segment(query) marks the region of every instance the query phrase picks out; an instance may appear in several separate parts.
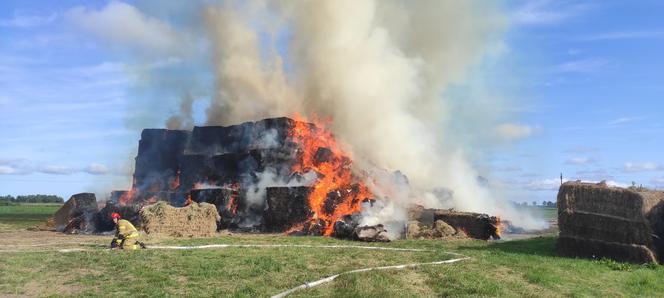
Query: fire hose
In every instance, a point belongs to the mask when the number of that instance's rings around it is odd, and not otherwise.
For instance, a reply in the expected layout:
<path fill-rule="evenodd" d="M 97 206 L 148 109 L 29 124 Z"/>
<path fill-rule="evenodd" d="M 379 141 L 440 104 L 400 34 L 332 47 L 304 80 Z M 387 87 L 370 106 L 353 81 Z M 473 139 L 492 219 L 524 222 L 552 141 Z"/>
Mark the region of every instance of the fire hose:
<path fill-rule="evenodd" d="M 279 298 L 284 297 L 296 291 L 312 288 L 332 281 L 342 275 L 372 271 L 383 270 L 396 270 L 431 265 L 439 265 L 455 263 L 461 261 L 470 259 L 471 258 L 454 252 L 444 252 L 459 257 L 454 259 L 430 262 L 395 265 L 357 269 L 340 273 L 321 279 L 303 284 L 272 296 L 272 298 Z M 351 248 L 377 250 L 403 251 L 418 252 L 432 252 L 435 250 L 424 249 L 402 248 L 378 247 L 374 246 L 328 245 L 299 245 L 277 244 L 215 244 L 213 245 L 187 246 L 151 246 L 148 248 L 159 249 L 174 249 L 178 250 L 199 249 L 238 247 L 242 247 L 246 248 L 253 247 L 288 247 L 311 248 Z"/>
<path fill-rule="evenodd" d="M 149 246 L 146 248 L 153 249 L 188 250 L 195 249 L 232 248 L 234 247 L 245 248 L 305 248 L 327 248 L 331 249 L 338 248 L 397 251 L 418 252 L 433 252 L 436 250 L 427 249 L 383 247 L 373 246 L 343 245 L 309 245 L 287 244 L 207 244 L 209 245 L 187 246 L 169 246 L 159 245 Z M 457 258 L 431 262 L 405 264 L 365 268 L 357 269 L 340 273 L 320 279 L 315 281 L 307 282 L 298 286 L 272 296 L 272 298 L 279 298 L 284 297 L 296 291 L 312 288 L 327 283 L 331 282 L 342 275 L 372 271 L 385 270 L 395 270 L 411 268 L 423 266 L 450 264 L 470 259 L 470 257 L 454 252 L 444 252 L 447 254 L 457 256 Z M 59 252 L 65 253 L 87 251 L 86 249 L 60 249 Z"/>

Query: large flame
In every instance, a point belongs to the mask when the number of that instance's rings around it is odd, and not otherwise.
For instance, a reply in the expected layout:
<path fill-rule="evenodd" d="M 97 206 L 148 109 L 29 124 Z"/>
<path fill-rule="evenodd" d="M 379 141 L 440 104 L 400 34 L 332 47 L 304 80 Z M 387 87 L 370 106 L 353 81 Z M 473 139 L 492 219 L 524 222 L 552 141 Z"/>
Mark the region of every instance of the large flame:
<path fill-rule="evenodd" d="M 325 122 L 318 119 L 309 120 L 299 115 L 294 115 L 295 124 L 290 131 L 291 138 L 300 146 L 296 163 L 293 167 L 292 171 L 302 173 L 314 171 L 318 174 L 318 178 L 312 186 L 312 190 L 308 198 L 308 204 L 314 216 L 310 219 L 311 223 L 325 221 L 324 235 L 332 235 L 334 223 L 342 217 L 360 211 L 362 200 L 374 197 L 364 184 L 359 181 L 352 171 L 352 161 L 349 153 L 344 151 L 339 145 L 330 131 L 326 128 L 329 121 Z M 315 123 L 314 127 L 309 123 Z"/>

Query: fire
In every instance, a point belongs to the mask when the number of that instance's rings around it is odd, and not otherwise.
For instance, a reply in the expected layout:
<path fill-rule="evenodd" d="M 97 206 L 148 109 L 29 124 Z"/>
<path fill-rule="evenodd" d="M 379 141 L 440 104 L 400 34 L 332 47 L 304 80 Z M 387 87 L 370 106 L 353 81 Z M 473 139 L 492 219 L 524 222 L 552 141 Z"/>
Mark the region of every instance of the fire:
<path fill-rule="evenodd" d="M 308 199 L 309 206 L 314 215 L 311 221 L 323 220 L 325 224 L 324 235 L 332 235 L 334 223 L 343 216 L 360 211 L 362 200 L 374 197 L 366 186 L 358 181 L 352 171 L 352 161 L 347 152 L 343 151 L 336 141 L 333 135 L 326 127 L 325 123 L 317 119 L 313 121 L 315 127 L 310 125 L 308 120 L 296 114 L 294 118 L 295 123 L 290 132 L 290 136 L 301 147 L 298 153 L 297 162 L 291 169 L 295 172 L 305 173 L 312 170 L 319 174 Z"/>
<path fill-rule="evenodd" d="M 178 188 L 180 184 L 180 171 L 179 167 L 176 173 L 175 178 L 174 176 L 170 182 L 170 186 L 171 190 L 174 190 Z"/>
<path fill-rule="evenodd" d="M 238 204 L 237 199 L 239 195 L 239 187 L 240 187 L 239 183 L 235 183 L 230 186 L 231 191 L 231 195 L 227 206 L 227 210 L 229 210 L 233 215 L 237 214 L 237 212 Z"/>
<path fill-rule="evenodd" d="M 119 205 L 122 206 L 130 204 L 133 200 L 135 196 L 137 193 L 136 182 L 136 178 L 134 177 L 132 184 L 132 188 L 128 191 L 123 194 L 118 200 Z"/>

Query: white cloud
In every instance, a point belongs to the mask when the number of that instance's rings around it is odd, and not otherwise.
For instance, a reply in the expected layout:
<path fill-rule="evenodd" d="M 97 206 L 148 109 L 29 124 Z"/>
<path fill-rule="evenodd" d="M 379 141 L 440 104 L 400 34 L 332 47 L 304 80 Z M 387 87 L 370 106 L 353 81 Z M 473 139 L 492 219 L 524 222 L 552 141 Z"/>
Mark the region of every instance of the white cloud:
<path fill-rule="evenodd" d="M 642 30 L 640 31 L 620 31 L 601 33 L 585 37 L 583 40 L 588 41 L 615 40 L 634 39 L 662 38 L 664 37 L 664 30 Z"/>
<path fill-rule="evenodd" d="M 37 171 L 47 174 L 63 175 L 67 175 L 72 174 L 76 171 L 66 166 L 56 165 L 46 165 L 42 167 Z"/>
<path fill-rule="evenodd" d="M 654 162 L 650 162 L 636 163 L 628 162 L 624 164 L 623 171 L 631 173 L 636 172 L 658 171 L 660 171 L 664 170 L 664 167 Z"/>
<path fill-rule="evenodd" d="M 495 127 L 495 131 L 501 139 L 513 140 L 526 138 L 531 136 L 539 132 L 541 129 L 537 126 L 524 125 L 511 123 L 504 123 Z"/>
<path fill-rule="evenodd" d="M 9 166 L 0 166 L 0 174 L 13 174 L 17 171 L 15 169 Z"/>
<path fill-rule="evenodd" d="M 48 16 L 39 16 L 35 15 L 31 16 L 17 14 L 16 11 L 11 19 L 0 19 L 0 27 L 9 27 L 26 28 L 30 27 L 41 26 L 49 24 L 56 20 L 57 16 L 56 14 L 52 14 Z"/>
<path fill-rule="evenodd" d="M 525 189 L 533 191 L 546 191 L 557 190 L 560 186 L 561 182 L 559 178 L 555 178 L 551 179 L 544 179 L 534 180 L 526 183 L 523 187 Z M 568 180 L 563 178 L 563 182 L 567 182 Z"/>
<path fill-rule="evenodd" d="M 656 178 L 651 181 L 652 183 L 653 184 L 660 187 L 664 186 L 664 177 L 660 178 Z"/>
<path fill-rule="evenodd" d="M 580 146 L 576 147 L 570 148 L 564 151 L 564 153 L 588 153 L 595 152 L 599 151 L 599 148 L 595 147 L 583 146 Z"/>
<path fill-rule="evenodd" d="M 92 163 L 94 164 L 91 164 L 83 170 L 86 172 L 93 175 L 102 175 L 108 173 L 108 169 L 105 165 L 96 163 Z"/>
<path fill-rule="evenodd" d="M 580 165 L 591 164 L 596 162 L 596 159 L 595 159 L 591 157 L 573 157 L 575 158 L 568 159 L 565 163 L 565 164 L 572 165 Z"/>
<path fill-rule="evenodd" d="M 99 11 L 89 10 L 82 7 L 74 8 L 67 13 L 68 18 L 82 29 L 111 44 L 123 48 L 132 48 L 151 55 L 160 53 L 165 54 L 175 54 L 183 43 L 182 38 L 175 29 L 168 24 L 156 18 L 145 15 L 133 6 L 122 2 L 113 1 Z"/>
<path fill-rule="evenodd" d="M 559 64 L 554 67 L 554 72 L 559 73 L 594 73 L 608 65 L 608 60 L 601 58 L 587 58 L 585 59 L 575 60 L 566 62 Z"/>
<path fill-rule="evenodd" d="M 63 165 L 44 164 L 39 162 L 32 161 L 24 159 L 4 159 L 0 161 L 0 175 L 11 175 L 9 174 L 20 175 L 38 173 L 54 175 L 69 175 L 83 172 L 94 175 L 102 175 L 106 174 L 110 171 L 105 165 L 97 163 L 92 163 L 85 167 L 74 167 Z"/>
<path fill-rule="evenodd" d="M 532 191 L 551 191 L 558 190 L 561 184 L 560 178 L 554 178 L 552 179 L 545 179 L 535 180 L 525 183 L 523 186 L 524 189 Z M 604 180 L 608 186 L 625 188 L 629 186 L 628 184 L 615 181 L 611 180 Z M 582 182 L 593 183 L 599 183 L 600 181 L 587 180 Z M 562 182 L 567 182 L 571 180 L 565 178 Z"/>
<path fill-rule="evenodd" d="M 635 119 L 634 118 L 626 117 L 622 117 L 624 118 L 619 118 L 610 122 L 609 121 L 609 125 L 615 125 L 622 124 L 626 123 L 631 122 Z"/>
<path fill-rule="evenodd" d="M 568 1 L 550 0 L 529 0 L 516 9 L 512 16 L 512 21 L 517 24 L 530 25 L 545 25 L 558 23 L 580 14 L 591 6 L 588 3 Z"/>

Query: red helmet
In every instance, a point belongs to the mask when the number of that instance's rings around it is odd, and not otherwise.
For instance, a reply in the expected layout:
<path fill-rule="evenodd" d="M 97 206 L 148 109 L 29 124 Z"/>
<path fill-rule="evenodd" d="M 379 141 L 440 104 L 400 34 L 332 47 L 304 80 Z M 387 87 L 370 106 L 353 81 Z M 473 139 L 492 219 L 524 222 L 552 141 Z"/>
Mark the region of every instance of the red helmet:
<path fill-rule="evenodd" d="M 112 219 L 120 219 L 121 217 L 121 215 L 119 213 L 115 212 L 111 214 Z"/>

